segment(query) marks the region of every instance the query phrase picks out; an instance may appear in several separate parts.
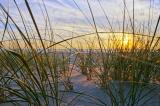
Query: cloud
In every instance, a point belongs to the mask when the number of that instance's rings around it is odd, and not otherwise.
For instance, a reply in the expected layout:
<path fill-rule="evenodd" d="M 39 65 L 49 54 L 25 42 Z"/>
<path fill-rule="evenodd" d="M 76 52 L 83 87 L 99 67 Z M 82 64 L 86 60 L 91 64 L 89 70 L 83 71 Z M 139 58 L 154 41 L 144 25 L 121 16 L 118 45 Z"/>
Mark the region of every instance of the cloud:
<path fill-rule="evenodd" d="M 53 25 L 53 27 L 59 27 L 63 28 L 64 24 L 66 26 L 73 26 L 79 28 L 79 25 L 81 28 L 80 32 L 81 31 L 85 31 L 84 32 L 88 30 L 88 28 L 92 28 L 87 20 L 85 16 L 87 16 L 90 22 L 93 23 L 91 15 L 86 0 L 44 0 L 50 19 Z M 118 24 L 122 24 L 123 18 L 123 0 L 99 0 L 101 2 L 102 6 L 110 21 L 115 29 L 115 30 L 119 30 L 118 28 Z M 148 23 L 149 12 L 150 0 L 135 0 L 135 15 L 136 25 L 138 26 L 142 23 Z M 97 0 L 89 0 L 95 19 L 97 24 L 100 30 L 103 26 L 106 26 L 109 30 L 109 25 L 103 12 L 97 1 Z M 35 17 L 36 21 L 41 28 L 45 26 L 45 23 L 43 15 L 40 6 L 41 4 L 43 12 L 45 12 L 41 0 L 28 0 Z M 9 3 L 10 13 L 12 17 L 13 17 L 16 22 L 19 22 L 19 26 L 23 27 L 21 18 L 13 1 L 14 0 L 0 0 L 0 2 L 6 9 Z M 160 0 L 151 0 L 152 6 L 151 10 L 152 14 L 152 24 L 154 25 L 160 13 Z M 30 16 L 24 2 L 24 0 L 16 0 L 20 8 L 25 19 L 27 23 L 32 23 Z M 134 0 L 126 0 L 126 3 L 128 11 L 129 12 L 126 17 L 126 21 L 127 19 L 129 24 L 129 16 L 132 17 L 133 8 L 132 5 L 132 1 Z M 75 1 L 79 7 L 78 8 L 74 2 Z M 1 14 L 0 19 L 4 18 Z M 79 9 L 80 8 L 83 12 L 83 14 Z M 85 27 L 83 29 L 82 25 L 83 26 Z M 93 31 L 91 30 L 90 30 L 88 31 Z"/>

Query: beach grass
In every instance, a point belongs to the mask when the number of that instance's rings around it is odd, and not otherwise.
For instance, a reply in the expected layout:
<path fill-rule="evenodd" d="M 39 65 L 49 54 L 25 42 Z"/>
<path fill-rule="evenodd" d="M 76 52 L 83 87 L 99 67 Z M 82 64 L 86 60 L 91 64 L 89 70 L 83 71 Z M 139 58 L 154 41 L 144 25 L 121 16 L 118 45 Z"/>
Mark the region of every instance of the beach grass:
<path fill-rule="evenodd" d="M 106 42 L 101 35 L 102 32 L 98 32 L 98 27 L 96 23 L 95 14 L 89 0 L 86 1 L 91 15 L 91 21 L 79 7 L 76 1 L 73 0 L 79 10 L 89 22 L 94 31 L 92 34 L 82 34 L 75 37 L 72 36 L 64 40 L 62 35 L 55 34 L 44 1 L 43 1 L 41 6 L 45 8 L 44 15 L 45 22 L 46 36 L 50 36 L 50 40 L 45 40 L 38 24 L 35 16 L 28 0 L 24 0 L 25 5 L 29 14 L 32 23 L 29 29 L 28 25 L 16 0 L 14 0 L 14 4 L 18 10 L 23 28 L 19 26 L 19 25 L 10 14 L 10 12 L 0 3 L 1 11 L 5 20 L 1 22 L 4 26 L 0 48 L 0 104 L 5 104 L 9 103 L 15 105 L 21 105 L 50 106 L 54 105 L 56 106 L 60 106 L 64 104 L 69 106 L 81 96 L 85 96 L 94 100 L 96 105 L 105 106 L 109 104 L 113 106 L 124 106 L 145 105 L 151 101 L 153 97 L 158 96 L 157 91 L 159 92 L 160 77 L 160 70 L 159 39 L 157 35 L 160 18 L 160 15 L 157 19 L 153 35 L 147 35 L 143 33 L 136 33 L 135 23 L 134 0 L 133 1 L 133 13 L 132 18 L 130 15 L 130 22 L 126 22 L 127 11 L 128 9 L 124 0 L 123 19 L 123 27 L 121 33 L 121 37 L 117 38 L 113 27 L 102 5 L 100 0 L 97 3 L 101 8 L 110 27 L 110 34 L 113 37 L 109 37 Z M 72 82 L 72 74 L 74 70 L 87 77 L 85 81 L 94 81 L 100 90 L 104 91 L 105 95 L 109 97 L 109 102 L 101 101 L 98 97 L 76 91 L 74 85 L 77 82 Z M 66 101 L 67 93 L 74 93 L 76 96 L 69 101 Z M 125 31 L 126 23 L 130 23 L 132 31 L 130 32 Z M 9 46 L 5 46 L 5 39 L 6 32 L 9 36 Z M 81 39 L 77 44 L 77 48 L 74 47 L 73 41 L 77 39 Z M 88 38 L 90 40 L 85 39 L 86 36 L 92 35 L 93 33 L 95 39 Z M 54 38 L 56 35 L 63 39 L 57 42 Z M 66 49 L 58 49 L 56 45 L 61 46 Z M 35 30 L 36 36 L 34 33 Z"/>

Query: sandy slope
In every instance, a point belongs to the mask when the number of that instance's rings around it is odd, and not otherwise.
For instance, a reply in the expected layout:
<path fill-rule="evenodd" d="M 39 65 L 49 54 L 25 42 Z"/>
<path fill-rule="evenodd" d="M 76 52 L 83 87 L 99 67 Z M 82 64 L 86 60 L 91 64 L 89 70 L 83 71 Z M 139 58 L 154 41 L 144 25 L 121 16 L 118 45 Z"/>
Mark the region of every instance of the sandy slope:
<path fill-rule="evenodd" d="M 96 98 L 92 99 L 94 98 L 90 97 L 82 95 L 81 96 L 76 98 L 73 103 L 69 104 L 71 106 L 100 106 L 98 105 L 103 106 L 111 106 L 110 98 L 108 97 L 106 93 L 95 84 L 94 81 L 87 81 L 85 76 L 81 74 L 81 73 L 74 70 L 73 69 L 71 81 L 73 82 L 74 86 L 74 91 L 77 92 L 83 92 L 85 94 L 90 95 Z M 152 101 L 145 105 L 146 106 L 160 106 L 160 96 L 156 95 L 158 96 L 154 96 Z M 69 93 L 66 97 L 65 99 L 69 102 L 75 97 L 76 97 L 77 94 Z M 157 94 L 160 93 L 159 88 L 158 89 Z M 152 96 L 155 92 L 153 92 L 153 94 L 151 92 L 150 96 Z M 138 106 L 141 106 L 141 104 L 140 102 Z M 127 87 L 126 89 L 128 89 Z"/>

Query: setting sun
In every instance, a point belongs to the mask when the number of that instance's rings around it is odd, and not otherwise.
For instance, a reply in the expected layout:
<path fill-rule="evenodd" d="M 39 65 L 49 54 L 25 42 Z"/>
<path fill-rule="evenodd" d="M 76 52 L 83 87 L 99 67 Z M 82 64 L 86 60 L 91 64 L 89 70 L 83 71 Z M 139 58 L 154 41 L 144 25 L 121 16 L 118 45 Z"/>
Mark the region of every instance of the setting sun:
<path fill-rule="evenodd" d="M 132 39 L 131 35 L 126 34 L 122 36 L 122 42 L 121 40 L 122 46 L 122 48 L 127 49 L 131 49 L 133 45 L 133 43 L 131 39 Z"/>
<path fill-rule="evenodd" d="M 129 40 L 128 36 L 125 36 L 123 40 L 125 41 L 122 41 L 124 45 L 128 45 L 129 41 Z"/>

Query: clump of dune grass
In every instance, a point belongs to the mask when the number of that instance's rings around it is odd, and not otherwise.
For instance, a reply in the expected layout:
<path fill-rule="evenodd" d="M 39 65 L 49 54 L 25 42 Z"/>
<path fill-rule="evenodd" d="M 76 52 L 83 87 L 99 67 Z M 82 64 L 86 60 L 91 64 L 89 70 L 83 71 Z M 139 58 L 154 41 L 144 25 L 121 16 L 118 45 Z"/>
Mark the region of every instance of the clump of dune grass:
<path fill-rule="evenodd" d="M 62 59 L 60 63 L 59 62 L 60 66 L 59 65 L 60 69 L 60 71 L 59 69 L 61 76 L 61 77 L 63 81 L 65 89 L 65 90 L 70 91 L 74 90 L 74 87 L 72 82 L 71 81 L 71 77 L 72 71 L 74 67 L 74 62 L 72 66 L 70 66 L 70 58 L 69 58 L 71 54 L 69 53 L 70 54 L 66 54 L 62 52 L 62 56 L 61 54 Z"/>
<path fill-rule="evenodd" d="M 21 11 L 17 4 L 16 0 L 14 2 L 20 14 L 25 31 L 23 31 L 13 19 L 10 15 L 8 11 L 1 4 L 1 10 L 5 13 L 4 17 L 7 16 L 7 20 L 11 21 L 21 37 L 24 44 L 25 42 L 26 46 L 26 50 L 23 50 L 23 49 L 18 41 L 14 31 L 13 29 L 11 33 L 8 34 L 13 38 L 17 45 L 16 49 L 11 50 L 3 48 L 2 47 L 1 51 L 4 56 L 1 59 L 1 64 L 2 62 L 4 69 L 3 69 L 7 74 L 1 78 L 6 81 L 4 82 L 6 83 L 11 82 L 11 85 L 7 86 L 2 86 L 1 89 L 6 92 L 4 96 L 5 97 L 7 97 L 6 102 L 17 103 L 26 103 L 30 105 L 54 105 L 59 106 L 62 102 L 63 101 L 60 96 L 58 67 L 58 63 L 56 59 L 57 58 L 50 59 L 51 56 L 45 51 L 47 50 L 42 39 L 42 35 L 41 35 L 37 24 L 29 4 L 27 0 L 25 1 L 24 1 L 29 13 L 39 39 L 42 52 L 37 51 L 38 47 L 33 47 L 33 44 L 34 43 L 38 45 L 35 38 L 32 44 L 29 38 L 29 34 L 34 32 L 29 32 L 30 30 L 26 28 L 26 23 L 24 19 Z M 11 27 L 9 22 L 4 23 L 9 26 Z M 9 31 L 7 29 L 7 28 L 3 30 Z"/>
<path fill-rule="evenodd" d="M 119 47 L 120 44 L 116 44 L 119 42 L 115 42 L 114 44 L 115 50 L 114 48 L 108 51 L 103 51 L 103 44 L 101 40 L 98 32 L 96 23 L 93 11 L 92 10 L 91 6 L 88 0 L 87 1 L 92 18 L 95 29 L 95 33 L 97 34 L 98 42 L 99 40 L 99 45 L 101 52 L 102 65 L 103 69 L 98 75 L 99 83 L 102 88 L 106 90 L 107 93 L 110 97 L 113 106 L 114 105 L 135 105 L 139 104 L 140 101 L 142 102 L 142 98 L 137 97 L 142 95 L 143 99 L 148 96 L 150 92 L 154 92 L 155 89 L 157 89 L 157 85 L 155 88 L 151 89 L 145 94 L 141 93 L 147 86 L 151 84 L 152 86 L 152 78 L 157 74 L 159 74 L 159 64 L 157 67 L 156 61 L 153 61 L 154 56 L 151 54 L 156 53 L 156 50 L 152 49 L 153 41 L 154 38 L 156 33 L 159 22 L 159 17 L 158 19 L 154 34 L 151 38 L 152 39 L 151 41 L 146 43 L 142 43 L 143 48 L 138 47 L 137 44 L 139 42 L 144 42 L 142 41 L 136 40 L 134 22 L 135 24 L 134 15 L 134 0 L 133 1 L 133 19 L 129 22 L 131 22 L 131 27 L 133 31 L 132 35 L 132 47 L 127 50 L 123 48 L 123 43 L 122 43 L 122 47 Z M 127 9 L 126 5 L 124 0 L 124 14 L 123 27 L 125 23 L 125 10 L 128 10 Z M 125 86 L 126 88 L 126 82 L 129 82 L 129 91 L 126 95 L 125 91 L 126 92 Z M 143 105 L 147 102 L 153 98 L 149 98 L 149 99 L 143 101 Z M 99 0 L 99 3 L 102 9 L 104 8 L 102 6 Z M 108 19 L 106 13 L 103 11 L 106 16 L 107 21 Z M 124 26 L 123 29 L 123 33 L 125 33 L 124 30 Z M 116 38 L 112 39 L 116 41 Z M 148 47 L 149 43 L 151 45 Z M 124 39 L 121 41 L 124 42 Z M 137 91 L 140 90 L 141 92 Z M 128 46 L 129 48 L 129 43 Z"/>
<path fill-rule="evenodd" d="M 96 64 L 95 61 L 96 61 L 96 57 L 95 53 L 96 53 L 94 49 L 94 45 L 93 41 L 91 42 L 89 42 L 85 41 L 87 45 L 87 49 L 83 49 L 82 47 L 84 46 L 80 43 L 79 42 L 80 50 L 78 51 L 77 58 L 77 65 L 80 69 L 82 74 L 86 76 L 87 78 L 87 80 L 91 80 L 92 78 L 93 72 L 94 74 L 94 69 Z"/>

